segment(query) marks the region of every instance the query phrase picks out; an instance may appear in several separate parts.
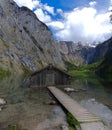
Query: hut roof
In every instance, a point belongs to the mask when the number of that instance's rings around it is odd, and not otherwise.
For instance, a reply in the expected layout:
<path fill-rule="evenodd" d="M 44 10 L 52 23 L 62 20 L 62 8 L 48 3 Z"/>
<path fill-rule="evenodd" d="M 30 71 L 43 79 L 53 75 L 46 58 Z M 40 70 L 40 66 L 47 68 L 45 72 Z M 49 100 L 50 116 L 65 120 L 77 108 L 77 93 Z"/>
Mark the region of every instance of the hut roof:
<path fill-rule="evenodd" d="M 55 69 L 65 74 L 66 75 L 70 76 L 71 78 L 72 76 L 63 70 L 60 69 L 56 67 L 51 64 L 50 64 L 45 67 L 31 74 L 30 75 L 30 76 L 34 76 L 42 71 L 46 69 Z"/>

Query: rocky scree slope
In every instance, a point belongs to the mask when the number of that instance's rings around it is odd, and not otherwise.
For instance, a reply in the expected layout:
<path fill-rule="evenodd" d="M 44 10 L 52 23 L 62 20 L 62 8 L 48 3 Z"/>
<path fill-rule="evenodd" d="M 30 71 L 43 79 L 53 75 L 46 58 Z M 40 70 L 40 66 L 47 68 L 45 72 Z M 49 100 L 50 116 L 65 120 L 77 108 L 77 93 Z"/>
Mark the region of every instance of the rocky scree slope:
<path fill-rule="evenodd" d="M 0 69 L 8 70 L 14 73 L 23 73 L 26 68 L 32 71 L 35 71 L 48 64 L 51 63 L 58 66 L 61 68 L 65 67 L 59 51 L 59 50 L 55 40 L 54 42 L 52 35 L 50 31 L 46 25 L 40 21 L 38 19 L 34 13 L 32 11 L 25 7 L 18 7 L 15 2 L 12 1 L 14 0 L 0 0 Z"/>

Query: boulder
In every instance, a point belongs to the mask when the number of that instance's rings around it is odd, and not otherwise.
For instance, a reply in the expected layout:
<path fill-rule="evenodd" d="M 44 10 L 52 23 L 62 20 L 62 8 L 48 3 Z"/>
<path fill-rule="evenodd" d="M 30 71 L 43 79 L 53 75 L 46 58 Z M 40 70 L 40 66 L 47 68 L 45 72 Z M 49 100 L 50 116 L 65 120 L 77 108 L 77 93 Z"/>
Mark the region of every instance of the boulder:
<path fill-rule="evenodd" d="M 0 98 L 0 105 L 2 105 L 6 104 L 6 101 L 2 98 Z"/>
<path fill-rule="evenodd" d="M 62 125 L 61 128 L 63 130 L 68 130 L 68 127 L 66 125 Z"/>
<path fill-rule="evenodd" d="M 74 92 L 76 90 L 72 88 L 64 88 L 64 91 L 69 92 Z"/>

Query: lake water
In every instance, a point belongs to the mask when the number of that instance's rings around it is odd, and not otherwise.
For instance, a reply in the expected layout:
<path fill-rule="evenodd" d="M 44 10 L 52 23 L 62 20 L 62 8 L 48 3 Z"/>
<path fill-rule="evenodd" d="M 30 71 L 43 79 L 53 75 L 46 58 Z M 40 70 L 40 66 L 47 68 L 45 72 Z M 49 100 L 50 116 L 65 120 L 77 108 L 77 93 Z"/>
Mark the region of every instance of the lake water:
<path fill-rule="evenodd" d="M 0 81 L 0 98 L 4 98 L 6 100 L 7 104 L 1 107 L 4 109 L 0 112 L 0 130 L 6 130 L 9 124 L 10 125 L 19 125 L 19 127 L 25 128 L 31 130 L 35 130 L 41 122 L 42 125 L 43 123 L 42 122 L 46 121 L 49 117 L 49 115 L 51 115 L 52 110 L 56 109 L 57 111 L 57 105 L 52 106 L 48 103 L 51 102 L 53 98 L 49 92 L 46 88 L 22 88 L 20 87 L 21 83 L 21 79 L 17 78 L 15 80 L 6 78 L 2 81 Z M 92 80 L 74 80 L 73 87 L 73 88 L 78 89 L 81 91 L 68 93 L 71 97 L 79 102 L 82 106 L 86 108 L 91 112 L 97 114 L 104 122 L 106 124 L 112 129 L 112 89 L 111 85 L 107 87 L 107 84 L 104 86 L 98 81 L 93 82 Z"/>
<path fill-rule="evenodd" d="M 93 80 L 87 81 L 89 80 L 75 80 L 73 84 L 73 88 L 79 88 L 80 91 L 78 92 L 73 92 L 69 94 L 72 98 L 76 100 L 84 107 L 88 109 L 91 113 L 95 114 L 104 121 L 105 124 L 109 126 L 108 127 L 112 130 L 112 88 L 111 84 L 107 84 L 106 82 L 104 86 L 103 84 L 102 86 L 102 82 L 100 82 L 96 79 L 94 83 Z M 103 83 L 104 85 L 104 81 Z M 84 90 L 86 91 L 83 91 Z"/>

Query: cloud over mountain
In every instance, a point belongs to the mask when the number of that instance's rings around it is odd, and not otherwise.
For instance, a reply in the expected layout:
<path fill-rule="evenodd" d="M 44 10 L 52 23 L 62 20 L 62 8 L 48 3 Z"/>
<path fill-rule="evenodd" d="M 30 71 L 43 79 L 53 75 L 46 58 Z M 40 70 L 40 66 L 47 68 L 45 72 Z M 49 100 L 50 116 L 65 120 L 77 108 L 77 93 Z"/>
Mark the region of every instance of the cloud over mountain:
<path fill-rule="evenodd" d="M 76 42 L 77 41 L 91 42 L 94 41 L 103 41 L 111 36 L 112 27 L 111 26 L 109 16 L 110 16 L 110 12 L 102 13 L 99 14 L 95 8 L 91 7 L 86 7 L 82 8 L 77 8 L 70 12 L 67 12 L 63 13 L 63 18 L 64 20 L 62 22 L 64 28 L 62 28 L 62 26 L 57 30 L 56 31 L 56 36 L 61 39 L 64 40 L 71 40 Z M 52 24 L 53 23 L 49 23 L 49 26 L 51 26 L 55 29 L 55 26 L 57 29 L 57 22 L 56 20 L 52 26 Z M 55 23 L 56 22 L 56 25 Z"/>
<path fill-rule="evenodd" d="M 78 41 L 88 42 L 99 41 L 101 42 L 107 39 L 112 36 L 112 24 L 111 26 L 109 17 L 111 13 L 111 11 L 109 11 L 112 7 L 112 0 L 110 0 L 110 1 L 108 6 L 106 5 L 107 10 L 99 9 L 97 8 L 98 4 L 98 2 L 94 1 L 90 1 L 86 6 L 76 7 L 72 10 L 68 11 L 66 11 L 60 8 L 56 8 L 48 5 L 47 3 L 45 4 L 38 0 L 15 0 L 19 6 L 26 6 L 35 12 L 35 13 L 40 20 L 48 25 L 52 31 L 54 36 L 59 40 L 65 40 L 77 42 Z"/>

